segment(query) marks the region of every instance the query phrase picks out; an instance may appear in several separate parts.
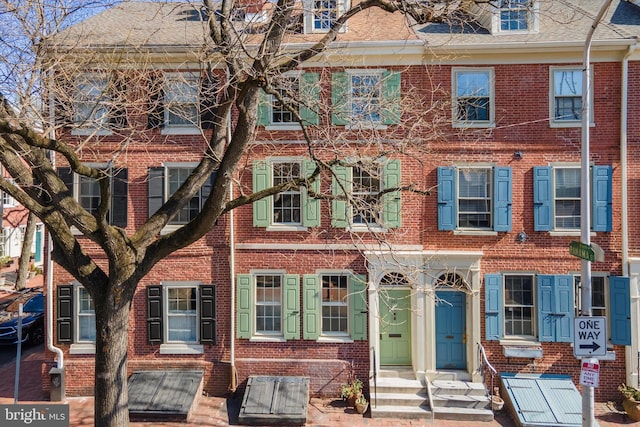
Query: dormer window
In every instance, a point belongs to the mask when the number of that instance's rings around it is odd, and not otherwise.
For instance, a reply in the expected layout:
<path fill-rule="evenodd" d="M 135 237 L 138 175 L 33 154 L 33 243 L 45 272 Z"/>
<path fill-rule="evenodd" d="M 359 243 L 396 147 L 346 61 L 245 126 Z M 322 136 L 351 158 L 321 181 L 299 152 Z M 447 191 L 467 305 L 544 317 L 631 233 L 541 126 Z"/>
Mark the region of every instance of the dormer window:
<path fill-rule="evenodd" d="M 346 10 L 348 0 L 304 0 L 305 8 L 305 33 L 320 33 L 327 32 L 332 29 L 336 21 Z M 346 24 L 340 28 L 340 32 L 346 31 Z"/>
<path fill-rule="evenodd" d="M 533 20 L 533 0 L 501 0 L 499 10 L 500 30 L 501 32 L 512 31 L 528 31 L 532 30 Z"/>

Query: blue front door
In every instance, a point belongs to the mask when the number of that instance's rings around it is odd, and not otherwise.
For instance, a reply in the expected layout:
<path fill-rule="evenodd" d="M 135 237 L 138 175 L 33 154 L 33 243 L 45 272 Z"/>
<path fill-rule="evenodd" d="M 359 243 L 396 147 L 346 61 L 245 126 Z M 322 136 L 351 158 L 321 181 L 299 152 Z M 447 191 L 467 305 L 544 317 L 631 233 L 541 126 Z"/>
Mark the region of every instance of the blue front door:
<path fill-rule="evenodd" d="M 436 291 L 437 303 L 435 310 L 436 344 L 436 369 L 466 369 L 466 297 L 465 293 L 456 291 Z"/>

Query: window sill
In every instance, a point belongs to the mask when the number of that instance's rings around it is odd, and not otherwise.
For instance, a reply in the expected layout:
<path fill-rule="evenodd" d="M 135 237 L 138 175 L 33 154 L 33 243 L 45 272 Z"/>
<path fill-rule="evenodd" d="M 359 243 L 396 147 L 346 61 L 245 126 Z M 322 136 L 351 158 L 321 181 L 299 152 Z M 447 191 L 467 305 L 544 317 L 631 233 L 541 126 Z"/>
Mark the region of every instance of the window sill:
<path fill-rule="evenodd" d="M 166 127 L 161 130 L 161 135 L 198 135 L 202 133 L 200 128 L 194 126 L 182 127 L 177 126 L 175 127 Z"/>
<path fill-rule="evenodd" d="M 94 355 L 96 352 L 95 343 L 75 343 L 70 345 L 69 353 L 75 355 L 81 355 L 85 354 L 90 355 Z"/>
<path fill-rule="evenodd" d="M 489 230 L 478 230 L 465 229 L 461 230 L 454 230 L 453 233 L 454 235 L 471 236 L 497 236 L 498 232 L 493 231 Z"/>
<path fill-rule="evenodd" d="M 168 225 L 167 225 L 161 230 L 160 235 L 165 235 L 173 232 L 183 227 L 185 225 L 183 224 L 170 224 Z"/>
<path fill-rule="evenodd" d="M 503 348 L 503 354 L 505 357 L 528 358 L 543 358 L 543 352 L 541 344 L 535 341 L 521 340 L 515 340 L 500 340 L 500 344 Z"/>
<path fill-rule="evenodd" d="M 286 342 L 286 340 L 281 336 L 254 336 L 248 341 L 253 342 L 261 342 L 270 343 L 268 342 L 277 343 Z"/>
<path fill-rule="evenodd" d="M 307 227 L 300 225 L 286 225 L 282 224 L 284 225 L 271 225 L 266 228 L 266 231 L 273 232 L 294 231 L 307 231 L 308 229 Z"/>
<path fill-rule="evenodd" d="M 495 123 L 491 122 L 453 122 L 452 125 L 453 128 L 463 129 L 468 128 L 495 128 Z"/>
<path fill-rule="evenodd" d="M 581 231 L 579 230 L 572 231 L 568 230 L 562 231 L 563 230 L 559 230 L 557 231 L 550 231 L 549 234 L 551 236 L 563 236 L 580 237 L 581 235 Z M 590 236 L 596 236 L 596 232 L 590 232 Z"/>
<path fill-rule="evenodd" d="M 78 136 L 108 136 L 113 135 L 113 131 L 107 129 L 91 128 L 76 128 L 71 131 L 71 135 Z"/>
<path fill-rule="evenodd" d="M 316 341 L 316 342 L 321 343 L 354 343 L 353 338 L 352 340 L 350 336 L 320 336 Z"/>
<path fill-rule="evenodd" d="M 204 354 L 204 346 L 199 344 L 189 344 L 185 343 L 183 344 L 174 343 L 169 344 L 161 344 L 160 349 L 160 354 Z"/>
<path fill-rule="evenodd" d="M 349 124 L 345 125 L 345 129 L 348 130 L 385 130 L 389 127 L 388 126 L 383 124 L 376 124 L 372 123 L 368 124 L 361 124 L 358 123 L 354 124 Z"/>
<path fill-rule="evenodd" d="M 302 128 L 299 124 L 295 123 L 289 123 L 285 124 L 272 124 L 265 126 L 265 130 L 272 131 L 290 131 L 288 130 L 298 131 L 302 129 Z"/>
<path fill-rule="evenodd" d="M 549 123 L 550 128 L 577 128 L 582 126 L 582 123 L 579 119 L 578 121 L 574 120 L 568 120 L 566 121 L 550 121 L 550 125 Z M 591 122 L 588 127 L 595 127 L 595 122 Z"/>
<path fill-rule="evenodd" d="M 386 233 L 389 229 L 379 226 L 356 225 L 352 225 L 346 228 L 349 232 L 360 233 L 368 232 L 381 233 Z"/>

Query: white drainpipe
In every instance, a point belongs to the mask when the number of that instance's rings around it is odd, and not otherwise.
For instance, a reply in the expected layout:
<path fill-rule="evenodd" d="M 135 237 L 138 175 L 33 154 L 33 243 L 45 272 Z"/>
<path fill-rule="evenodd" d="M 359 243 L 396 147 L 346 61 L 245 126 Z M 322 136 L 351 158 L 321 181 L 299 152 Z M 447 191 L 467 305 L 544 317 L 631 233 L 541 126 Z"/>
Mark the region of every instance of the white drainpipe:
<path fill-rule="evenodd" d="M 229 221 L 230 255 L 229 259 L 230 267 L 230 343 L 230 391 L 235 392 L 237 385 L 237 374 L 235 364 L 235 276 L 235 232 L 234 209 L 229 211 Z M 227 146 L 231 141 L 231 112 L 228 113 L 227 136 Z M 229 188 L 229 196 L 231 200 L 234 196 L 234 190 L 233 181 L 230 179 Z M 226 71 L 227 83 L 230 79 L 229 70 L 227 66 Z"/>

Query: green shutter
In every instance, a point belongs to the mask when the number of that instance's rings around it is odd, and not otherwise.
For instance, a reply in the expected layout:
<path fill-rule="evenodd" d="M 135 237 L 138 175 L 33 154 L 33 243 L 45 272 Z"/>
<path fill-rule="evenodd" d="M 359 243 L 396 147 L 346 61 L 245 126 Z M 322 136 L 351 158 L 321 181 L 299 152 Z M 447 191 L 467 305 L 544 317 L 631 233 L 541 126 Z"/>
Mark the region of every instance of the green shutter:
<path fill-rule="evenodd" d="M 349 297 L 350 328 L 351 334 L 351 338 L 354 340 L 367 340 L 367 303 L 366 280 L 366 275 L 353 275 L 350 282 L 351 287 Z"/>
<path fill-rule="evenodd" d="M 267 94 L 264 90 L 260 89 L 260 93 L 258 101 L 257 116 L 258 126 L 268 126 L 271 122 L 271 96 Z"/>
<path fill-rule="evenodd" d="M 236 338 L 251 338 L 252 332 L 252 327 L 253 293 L 252 276 L 247 274 L 238 274 L 236 280 L 237 321 L 236 328 Z"/>
<path fill-rule="evenodd" d="M 271 177 L 271 169 L 269 163 L 265 161 L 256 161 L 253 165 L 253 191 L 256 192 L 264 190 L 270 187 Z M 271 213 L 271 197 L 266 197 L 253 202 L 253 223 L 254 227 L 266 227 L 270 225 Z"/>
<path fill-rule="evenodd" d="M 349 75 L 345 72 L 337 72 L 332 74 L 331 80 L 332 82 L 332 93 L 331 97 L 332 101 L 332 125 L 345 125 L 348 123 L 349 115 Z"/>
<path fill-rule="evenodd" d="M 401 82 L 401 76 L 400 72 L 388 71 L 383 73 L 383 91 L 382 93 L 384 102 L 383 109 L 383 115 L 382 120 L 385 125 L 399 124 L 401 116 L 401 88 L 400 90 Z"/>
<path fill-rule="evenodd" d="M 303 338 L 309 340 L 317 340 L 319 336 L 320 320 L 319 318 L 320 314 L 319 305 L 320 307 L 319 283 L 319 279 L 317 275 L 308 274 L 303 276 L 303 293 L 304 315 L 304 326 Z"/>
<path fill-rule="evenodd" d="M 306 191 L 302 191 L 302 217 L 303 225 L 307 227 L 316 227 L 320 226 L 321 204 L 320 200 L 309 196 Z M 312 175 L 316 168 L 315 162 L 310 160 L 305 160 L 303 163 L 303 168 L 305 176 L 308 177 Z M 311 190 L 318 193 L 320 190 L 320 176 L 318 175 L 313 183 L 311 183 Z"/>
<path fill-rule="evenodd" d="M 284 275 L 283 316 L 283 332 L 284 338 L 288 340 L 293 339 L 300 339 L 300 296 L 299 275 Z"/>
<path fill-rule="evenodd" d="M 351 185 L 351 179 L 352 169 L 348 167 L 335 164 L 332 168 L 334 175 L 332 181 L 332 196 L 345 196 L 344 191 L 350 191 Z M 338 200 L 334 199 L 332 202 L 332 226 L 338 228 L 345 228 L 349 225 L 348 216 L 348 204 L 346 200 Z"/>
<path fill-rule="evenodd" d="M 386 193 L 383 197 L 383 215 L 384 225 L 389 228 L 397 228 L 401 226 L 401 191 L 395 191 L 390 193 Z M 383 176 L 384 184 L 384 189 L 393 188 L 397 188 L 400 186 L 401 176 L 401 160 L 388 160 L 384 166 Z"/>
<path fill-rule="evenodd" d="M 307 72 L 302 74 L 301 79 L 301 87 L 302 101 L 299 110 L 303 125 L 319 125 L 319 116 L 317 111 L 319 107 L 319 77 L 318 73 Z"/>

